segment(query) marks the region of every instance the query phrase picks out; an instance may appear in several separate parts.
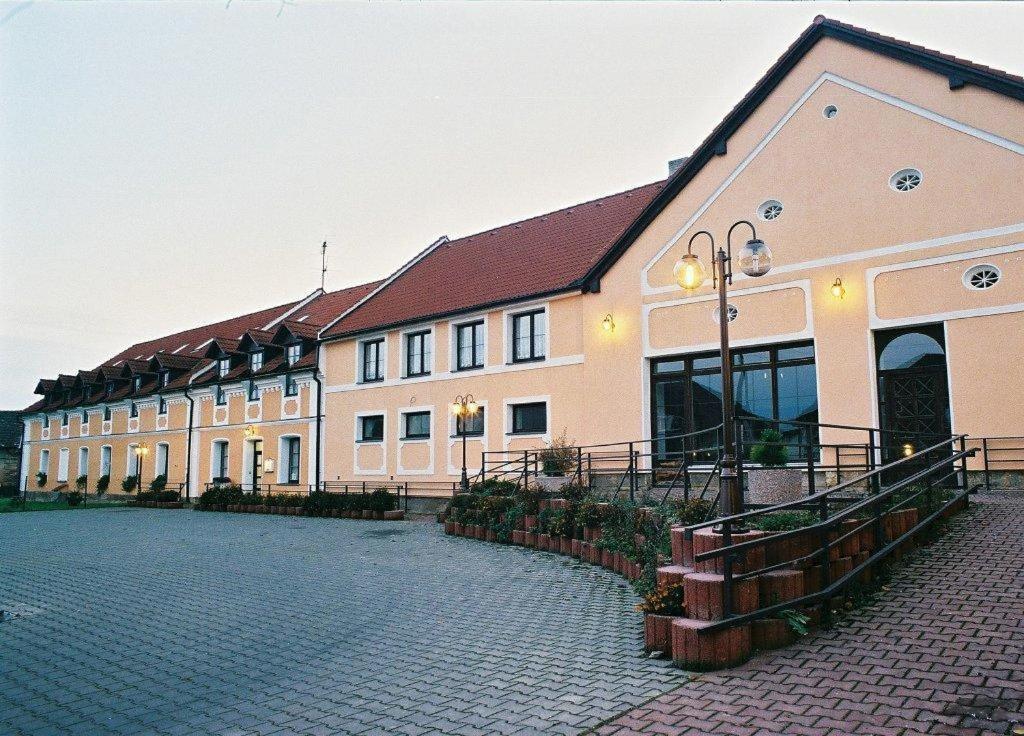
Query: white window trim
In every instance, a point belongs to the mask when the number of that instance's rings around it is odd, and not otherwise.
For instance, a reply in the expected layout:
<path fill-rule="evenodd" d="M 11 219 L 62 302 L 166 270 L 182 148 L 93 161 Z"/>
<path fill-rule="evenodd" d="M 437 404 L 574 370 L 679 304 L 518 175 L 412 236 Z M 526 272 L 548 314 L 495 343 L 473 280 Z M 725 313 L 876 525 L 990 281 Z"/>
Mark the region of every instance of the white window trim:
<path fill-rule="evenodd" d="M 402 379 L 420 379 L 429 378 L 435 374 L 435 362 L 436 358 L 435 339 L 436 330 L 433 325 L 421 325 L 402 330 L 399 334 L 400 354 L 400 369 L 399 374 Z M 408 345 L 407 336 L 424 332 L 428 335 L 424 340 L 425 350 L 428 343 L 430 353 L 426 368 L 428 373 L 422 374 L 408 375 L 407 371 L 408 365 Z"/>
<path fill-rule="evenodd" d="M 403 475 L 433 475 L 435 462 L 435 430 L 434 423 L 435 415 L 434 406 L 411 406 L 398 408 L 396 468 L 396 474 Z M 412 413 L 429 412 L 430 438 L 402 439 L 405 427 L 405 415 Z M 405 445 L 427 445 L 429 449 L 429 460 L 427 469 L 405 469 L 402 463 L 402 450 Z"/>
<path fill-rule="evenodd" d="M 83 475 L 88 475 L 89 458 L 90 450 L 89 446 L 80 446 L 78 449 L 76 470 L 77 472 L 76 479 Z M 83 453 L 85 458 L 84 468 L 83 466 Z"/>
<path fill-rule="evenodd" d="M 466 373 L 484 370 L 489 366 L 489 313 L 481 313 L 448 321 L 449 341 L 449 373 Z M 483 345 L 484 361 L 483 366 L 463 369 L 458 369 L 458 327 L 478 322 L 483 322 Z"/>
<path fill-rule="evenodd" d="M 388 372 L 388 352 L 389 342 L 387 333 L 382 333 L 365 337 L 357 341 L 356 348 L 356 353 L 355 378 L 356 384 L 361 384 L 365 383 L 376 384 L 387 382 Z M 378 340 L 382 341 L 380 355 L 379 359 L 382 365 L 382 379 L 374 379 L 370 381 L 366 381 L 363 372 L 364 363 L 363 358 L 364 345 Z"/>
<path fill-rule="evenodd" d="M 100 455 L 99 476 L 101 477 L 105 475 L 109 476 L 111 472 L 112 460 L 112 445 L 102 445 L 100 448 Z"/>
<path fill-rule="evenodd" d="M 285 346 L 285 363 L 289 368 L 301 359 L 302 343 L 294 343 Z M 295 361 L 290 361 L 289 354 L 292 349 L 296 349 L 298 353 Z"/>
<path fill-rule="evenodd" d="M 513 397 L 503 399 L 503 413 L 504 447 L 507 450 L 512 440 L 525 439 L 540 439 L 547 443 L 551 442 L 551 427 L 552 423 L 550 395 L 541 395 L 537 396 Z M 513 420 L 512 411 L 513 405 L 528 404 L 530 403 L 544 403 L 546 407 L 546 430 L 542 433 L 512 433 Z"/>
<path fill-rule="evenodd" d="M 47 447 L 40 450 L 38 471 L 49 475 L 49 469 L 50 451 Z"/>
<path fill-rule="evenodd" d="M 514 308 L 503 311 L 503 326 L 504 360 L 506 365 L 545 364 L 551 359 L 551 340 L 552 322 L 550 316 L 550 302 L 545 301 L 526 305 L 518 305 Z M 539 310 L 544 311 L 545 317 L 546 331 L 544 345 L 544 358 L 541 360 L 517 362 L 513 360 L 513 332 L 512 321 L 515 316 Z"/>
<path fill-rule="evenodd" d="M 218 477 L 215 473 L 215 469 L 219 469 L 220 464 L 220 457 L 217 453 L 217 449 L 218 445 L 223 444 L 228 447 L 228 469 L 230 472 L 230 442 L 229 438 L 223 437 L 218 437 L 210 440 L 209 482 L 213 482 L 214 478 Z"/>
<path fill-rule="evenodd" d="M 449 409 L 447 413 L 448 419 L 448 432 L 447 471 L 449 476 L 461 476 L 461 449 L 462 437 L 456 435 L 456 417 Z M 466 437 L 467 443 L 480 442 L 485 452 L 489 449 L 488 435 L 491 418 L 489 413 L 487 400 L 478 400 L 477 404 L 484 411 L 484 432 L 480 435 L 474 435 Z M 480 467 L 471 465 L 471 455 L 467 453 L 467 474 L 472 475 L 480 472 Z M 458 457 L 459 461 L 456 465 L 452 461 L 453 456 Z"/>
<path fill-rule="evenodd" d="M 353 422 L 353 472 L 357 475 L 386 475 L 387 457 L 387 444 L 389 424 L 387 411 L 383 409 L 369 410 L 355 412 Z M 361 419 L 368 416 L 383 416 L 383 431 L 382 440 L 365 441 L 360 438 L 361 432 Z M 377 468 L 364 468 L 359 465 L 359 450 L 360 446 L 379 446 L 381 450 L 381 465 Z"/>
<path fill-rule="evenodd" d="M 139 446 L 138 443 L 130 443 L 126 449 L 126 463 L 125 478 L 137 474 L 137 463 L 141 462 L 141 458 L 135 454 L 135 449 Z"/>
<path fill-rule="evenodd" d="M 161 474 L 160 469 L 160 454 L 161 448 L 163 448 L 167 474 L 169 477 L 170 463 L 170 446 L 168 442 L 159 442 L 155 444 L 153 475 L 154 478 Z"/>
<path fill-rule="evenodd" d="M 279 436 L 278 443 L 277 483 L 284 485 L 289 484 L 288 477 L 288 460 L 285 450 L 285 442 L 289 439 L 298 439 L 300 444 L 299 459 L 299 481 L 295 485 L 301 485 L 301 480 L 302 470 L 301 466 L 302 458 L 302 436 L 296 433 L 290 433 Z"/>
<path fill-rule="evenodd" d="M 68 482 L 70 471 L 70 448 L 63 447 L 59 449 L 58 456 L 58 466 L 56 479 L 58 483 L 64 482 Z"/>

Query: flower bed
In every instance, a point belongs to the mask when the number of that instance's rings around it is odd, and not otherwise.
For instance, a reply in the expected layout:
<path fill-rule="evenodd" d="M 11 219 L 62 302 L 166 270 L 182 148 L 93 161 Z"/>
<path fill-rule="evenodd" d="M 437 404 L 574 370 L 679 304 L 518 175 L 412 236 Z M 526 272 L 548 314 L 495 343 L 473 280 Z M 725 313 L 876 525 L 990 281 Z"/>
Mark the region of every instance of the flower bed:
<path fill-rule="evenodd" d="M 340 494 L 315 491 L 307 495 L 295 493 L 265 494 L 246 493 L 240 486 L 219 486 L 207 490 L 200 496 L 197 508 L 204 511 L 223 511 L 241 513 L 254 513 L 331 518 L 370 519 L 381 520 L 402 520 L 405 512 L 397 508 L 398 502 L 397 496 L 382 488 L 366 494 Z"/>
<path fill-rule="evenodd" d="M 724 565 L 722 556 L 695 563 L 694 555 L 721 548 L 723 537 L 705 526 L 686 538 L 684 528 L 705 521 L 712 510 L 708 501 L 676 503 L 656 508 L 596 500 L 580 487 L 565 484 L 557 497 L 548 498 L 540 489 L 516 489 L 513 484 L 490 480 L 454 497 L 444 521 L 445 534 L 523 546 L 573 557 L 618 573 L 632 582 L 644 601 L 637 608 L 645 614 L 644 636 L 646 651 L 672 657 L 679 666 L 691 670 L 717 669 L 742 663 L 755 651 L 785 647 L 822 620 L 825 607 L 848 608 L 863 595 L 864 587 L 880 583 L 870 567 L 839 597 L 813 606 L 788 608 L 748 624 L 712 631 L 704 629 L 724 617 Z M 752 574 L 732 582 L 731 609 L 734 614 L 750 613 L 821 591 L 826 579 L 834 581 L 866 562 L 876 549 L 875 529 L 863 519 L 843 520 L 829 534 L 828 560 L 824 561 L 821 534 L 816 528 L 772 542 L 770 537 L 816 524 L 817 513 L 786 511 L 757 517 L 757 528 L 732 535 L 732 543 L 768 538 L 768 542 L 736 555 L 732 564 L 733 575 Z M 883 539 L 895 539 L 910 531 L 930 509 L 907 505 L 897 496 L 880 520 Z M 890 554 L 892 559 L 931 538 L 932 533 L 919 532 Z M 947 517 L 966 507 L 966 498 L 943 513 Z"/>

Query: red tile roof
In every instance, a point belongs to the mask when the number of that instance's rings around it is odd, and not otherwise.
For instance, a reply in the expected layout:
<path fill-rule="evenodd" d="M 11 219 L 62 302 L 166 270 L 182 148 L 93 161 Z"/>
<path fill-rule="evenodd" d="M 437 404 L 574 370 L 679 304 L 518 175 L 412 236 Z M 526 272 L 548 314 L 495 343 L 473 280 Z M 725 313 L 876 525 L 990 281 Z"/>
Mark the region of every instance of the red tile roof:
<path fill-rule="evenodd" d="M 316 325 L 321 327 L 333 321 L 380 285 L 384 281 L 375 281 L 323 294 L 308 304 L 296 310 L 286 318 L 288 322 L 297 322 Z"/>
<path fill-rule="evenodd" d="M 399 272 L 379 291 L 345 317 L 322 332 L 321 337 L 338 337 L 499 304 L 578 288 L 580 279 L 596 262 L 661 188 L 662 181 L 647 185 L 469 236 L 433 246 Z"/>

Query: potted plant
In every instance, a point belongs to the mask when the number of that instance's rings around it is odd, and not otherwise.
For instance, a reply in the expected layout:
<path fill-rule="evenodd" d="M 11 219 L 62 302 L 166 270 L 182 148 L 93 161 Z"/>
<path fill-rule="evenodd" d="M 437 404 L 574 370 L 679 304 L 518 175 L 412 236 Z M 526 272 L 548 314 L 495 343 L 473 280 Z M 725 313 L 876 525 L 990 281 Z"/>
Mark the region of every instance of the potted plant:
<path fill-rule="evenodd" d="M 107 490 L 109 486 L 110 478 L 109 474 L 102 474 L 97 481 L 96 490 L 97 495 L 100 496 L 104 495 Z"/>
<path fill-rule="evenodd" d="M 575 456 L 573 445 L 567 438 L 565 429 L 561 434 L 552 441 L 548 448 L 541 451 L 540 458 L 544 475 L 549 477 L 564 476 L 572 466 Z"/>
<path fill-rule="evenodd" d="M 47 473 L 42 471 L 38 471 L 36 475 L 36 480 L 37 486 L 41 488 L 46 486 L 47 480 Z"/>
<path fill-rule="evenodd" d="M 678 582 L 658 585 L 654 590 L 647 593 L 637 609 L 644 613 L 645 647 L 648 652 L 659 652 L 664 656 L 672 657 L 672 623 L 675 618 L 685 615 L 683 584 Z"/>
<path fill-rule="evenodd" d="M 798 499 L 801 494 L 801 469 L 786 467 L 789 461 L 789 451 L 784 443 L 782 434 L 775 429 L 765 429 L 760 434 L 758 443 L 751 448 L 751 460 L 760 466 L 759 468 L 747 468 L 748 494 L 746 500 L 751 503 L 768 505 Z"/>

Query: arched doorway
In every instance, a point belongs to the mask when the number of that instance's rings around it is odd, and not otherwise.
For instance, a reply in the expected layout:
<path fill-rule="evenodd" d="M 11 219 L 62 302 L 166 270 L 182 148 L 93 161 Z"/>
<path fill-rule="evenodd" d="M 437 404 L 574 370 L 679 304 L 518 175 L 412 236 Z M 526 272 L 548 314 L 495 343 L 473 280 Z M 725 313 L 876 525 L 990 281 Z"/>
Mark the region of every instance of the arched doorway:
<path fill-rule="evenodd" d="M 889 461 L 936 443 L 951 435 L 951 426 L 946 353 L 943 328 L 941 324 L 876 332 L 875 337 L 880 428 L 889 431 L 883 442 L 883 460 Z"/>

